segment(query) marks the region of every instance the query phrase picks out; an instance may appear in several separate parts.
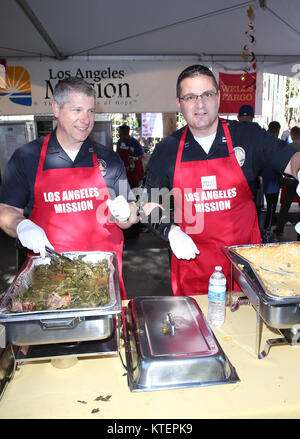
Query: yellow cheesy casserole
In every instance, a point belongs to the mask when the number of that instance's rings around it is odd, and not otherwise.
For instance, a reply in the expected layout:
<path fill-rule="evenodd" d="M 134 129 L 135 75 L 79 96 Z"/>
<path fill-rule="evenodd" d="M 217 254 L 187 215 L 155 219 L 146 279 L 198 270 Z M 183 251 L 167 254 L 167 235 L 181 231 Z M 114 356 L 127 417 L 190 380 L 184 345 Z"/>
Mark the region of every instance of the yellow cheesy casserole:
<path fill-rule="evenodd" d="M 274 295 L 281 296 L 300 296 L 300 245 L 296 243 L 269 245 L 268 246 L 260 245 L 249 247 L 234 248 L 235 252 L 240 255 L 248 261 L 259 276 L 265 287 L 266 291 Z"/>

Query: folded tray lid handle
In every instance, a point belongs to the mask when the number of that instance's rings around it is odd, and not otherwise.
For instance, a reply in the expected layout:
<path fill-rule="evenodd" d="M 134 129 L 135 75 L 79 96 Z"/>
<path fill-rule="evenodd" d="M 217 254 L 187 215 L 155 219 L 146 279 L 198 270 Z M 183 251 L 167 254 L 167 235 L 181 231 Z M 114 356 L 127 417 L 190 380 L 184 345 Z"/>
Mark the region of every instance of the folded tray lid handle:
<path fill-rule="evenodd" d="M 170 313 L 167 313 L 166 323 L 167 325 L 167 330 L 168 334 L 172 335 L 173 337 L 175 334 L 175 321 L 173 317 L 172 313 L 168 312 Z"/>

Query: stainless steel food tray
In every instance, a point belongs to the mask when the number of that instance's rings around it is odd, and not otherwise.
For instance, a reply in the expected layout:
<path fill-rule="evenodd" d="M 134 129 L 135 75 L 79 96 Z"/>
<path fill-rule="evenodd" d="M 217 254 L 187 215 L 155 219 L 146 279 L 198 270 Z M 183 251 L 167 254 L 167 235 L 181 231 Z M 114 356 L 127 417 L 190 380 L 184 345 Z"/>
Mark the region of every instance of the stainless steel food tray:
<path fill-rule="evenodd" d="M 238 375 L 221 348 L 203 315 L 195 300 L 189 297 L 176 296 L 172 297 L 156 297 L 146 296 L 132 299 L 129 303 L 125 313 L 124 332 L 128 383 L 131 391 L 146 391 L 200 386 L 231 383 L 239 381 Z"/>
<path fill-rule="evenodd" d="M 114 252 L 65 252 L 64 254 L 73 259 L 79 256 L 84 260 L 92 262 L 97 262 L 105 259 L 108 261 L 110 270 L 109 289 L 110 301 L 106 306 L 93 308 L 83 308 L 59 310 L 49 310 L 12 313 L 9 310 L 9 304 L 14 295 L 20 294 L 28 288 L 32 279 L 34 268 L 37 264 L 50 264 L 50 258 L 42 258 L 38 256 L 29 256 L 4 296 L 0 304 L 0 323 L 5 326 L 6 340 L 14 345 L 33 345 L 47 343 L 56 343 L 105 339 L 111 336 L 116 324 L 115 316 L 121 313 L 121 303 L 117 262 L 116 256 Z"/>
<path fill-rule="evenodd" d="M 285 243 L 274 243 L 224 247 L 223 250 L 224 253 L 232 263 L 232 272 L 233 278 L 239 285 L 248 298 L 252 305 L 256 307 L 262 317 L 267 324 L 275 328 L 289 328 L 295 325 L 300 325 L 300 296 L 288 296 L 282 297 L 269 292 L 264 285 L 260 276 L 255 270 L 249 261 L 237 253 L 237 250 L 241 248 L 248 248 L 260 246 L 268 247 L 273 246 L 295 244 L 300 246 L 300 243 L 292 242 L 294 243 L 287 242 Z"/>
<path fill-rule="evenodd" d="M 271 346 L 287 344 L 294 344 L 299 343 L 300 319 L 300 296 L 289 296 L 283 297 L 270 293 L 266 288 L 261 278 L 249 261 L 237 253 L 238 249 L 247 247 L 287 245 L 291 244 L 296 245 L 300 245 L 298 242 L 284 242 L 280 243 L 274 243 L 223 247 L 223 251 L 231 263 L 231 281 L 236 281 L 247 298 L 256 311 L 256 342 L 255 351 L 259 359 L 264 358 L 269 352 Z M 260 347 L 262 335 L 263 322 L 269 326 L 279 331 L 284 337 L 266 340 L 265 348 L 261 352 Z M 233 311 L 236 308 L 232 307 Z"/>

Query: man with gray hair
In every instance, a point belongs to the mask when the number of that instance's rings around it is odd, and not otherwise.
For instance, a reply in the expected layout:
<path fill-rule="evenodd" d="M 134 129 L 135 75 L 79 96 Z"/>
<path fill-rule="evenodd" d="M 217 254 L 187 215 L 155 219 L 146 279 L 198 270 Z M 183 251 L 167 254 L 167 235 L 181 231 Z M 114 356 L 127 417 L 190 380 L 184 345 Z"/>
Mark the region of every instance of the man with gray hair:
<path fill-rule="evenodd" d="M 17 238 L 26 249 L 45 257 L 47 246 L 61 252 L 72 251 L 115 251 L 117 255 L 122 299 L 127 298 L 122 278 L 123 229 L 129 228 L 136 220 L 136 205 L 127 180 L 125 168 L 118 154 L 99 144 L 95 144 L 89 137 L 94 125 L 96 100 L 94 88 L 82 79 L 71 77 L 61 81 L 55 86 L 52 105 L 53 113 L 57 120 L 57 128 L 44 139 L 38 139 L 22 146 L 15 151 L 6 168 L 0 191 L 0 226 L 9 236 Z M 24 216 L 25 207 L 28 213 L 29 219 Z"/>

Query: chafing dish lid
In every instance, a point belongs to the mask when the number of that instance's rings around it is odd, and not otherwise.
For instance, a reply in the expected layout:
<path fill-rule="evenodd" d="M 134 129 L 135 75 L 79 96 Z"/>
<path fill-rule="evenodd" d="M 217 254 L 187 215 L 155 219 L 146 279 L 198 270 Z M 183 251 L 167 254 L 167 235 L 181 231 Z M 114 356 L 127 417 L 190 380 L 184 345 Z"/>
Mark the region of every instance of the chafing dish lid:
<path fill-rule="evenodd" d="M 195 300 L 190 297 L 180 296 L 175 297 L 137 297 L 131 301 L 132 312 L 135 328 L 136 341 L 139 348 L 141 357 L 148 358 L 161 358 L 170 357 L 174 358 L 185 357 L 206 357 L 216 355 L 219 350 L 217 343 L 207 325 L 203 315 Z"/>
<path fill-rule="evenodd" d="M 124 334 L 128 383 L 131 391 L 142 391 L 190 387 L 235 382 L 239 380 L 235 370 L 227 358 L 206 321 L 197 303 L 193 298 L 184 296 L 168 297 L 162 296 L 154 297 L 146 296 L 132 299 L 126 309 L 125 314 Z"/>

